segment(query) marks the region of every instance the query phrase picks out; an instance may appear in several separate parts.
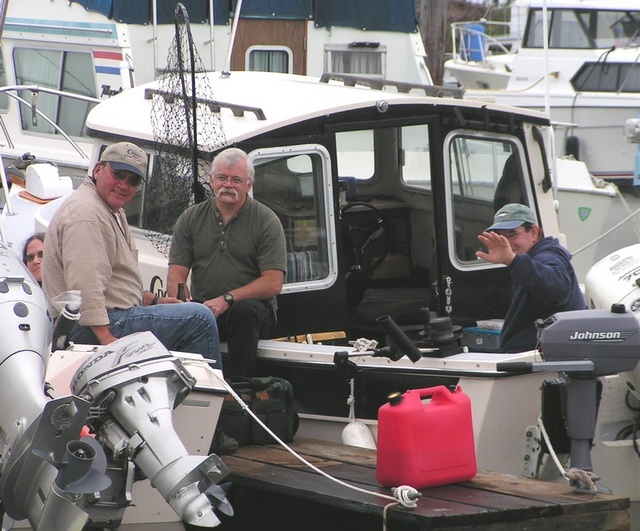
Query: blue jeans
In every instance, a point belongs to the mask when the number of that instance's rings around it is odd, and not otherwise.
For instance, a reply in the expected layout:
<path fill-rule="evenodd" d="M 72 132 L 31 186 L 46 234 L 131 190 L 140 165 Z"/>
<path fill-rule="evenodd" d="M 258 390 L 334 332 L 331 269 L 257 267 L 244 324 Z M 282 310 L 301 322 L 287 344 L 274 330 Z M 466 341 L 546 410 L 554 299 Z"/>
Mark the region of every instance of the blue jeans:
<path fill-rule="evenodd" d="M 150 306 L 136 306 L 126 310 L 116 309 L 108 309 L 109 327 L 112 334 L 118 338 L 137 332 L 148 331 L 152 332 L 167 349 L 182 352 L 196 353 L 215 362 L 213 366 L 221 369 L 221 360 L 220 347 L 217 324 L 212 312 L 206 307 L 197 303 L 177 303 L 175 304 L 161 304 Z M 69 335 L 70 340 L 77 343 L 99 344 L 98 340 L 89 327 L 81 326 L 76 324 Z"/>

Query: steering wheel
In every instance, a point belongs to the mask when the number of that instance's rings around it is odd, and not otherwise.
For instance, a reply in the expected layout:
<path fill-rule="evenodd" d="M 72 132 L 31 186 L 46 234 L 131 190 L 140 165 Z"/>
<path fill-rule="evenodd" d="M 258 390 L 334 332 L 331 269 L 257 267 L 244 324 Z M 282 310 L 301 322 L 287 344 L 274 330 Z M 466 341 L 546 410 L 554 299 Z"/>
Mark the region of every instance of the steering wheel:
<path fill-rule="evenodd" d="M 382 263 L 388 252 L 389 233 L 387 220 L 382 212 L 377 208 L 365 202 L 352 202 L 342 208 L 341 213 L 343 228 L 343 233 L 349 266 L 349 271 L 356 273 L 364 273 L 372 271 Z M 376 217 L 364 216 L 351 216 L 352 222 L 348 223 L 343 214 L 356 207 L 371 211 Z"/>

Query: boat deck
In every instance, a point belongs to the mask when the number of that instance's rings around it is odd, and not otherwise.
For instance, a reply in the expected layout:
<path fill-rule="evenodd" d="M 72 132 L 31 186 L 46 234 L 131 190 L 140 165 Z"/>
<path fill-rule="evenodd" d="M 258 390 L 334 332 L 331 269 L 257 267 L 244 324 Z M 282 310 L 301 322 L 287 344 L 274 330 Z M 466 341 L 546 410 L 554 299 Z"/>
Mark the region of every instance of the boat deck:
<path fill-rule="evenodd" d="M 480 470 L 472 481 L 424 489 L 415 509 L 392 507 L 387 511 L 386 530 L 478 529 L 496 531 L 520 529 L 557 531 L 562 529 L 601 530 L 630 530 L 629 499 L 611 495 L 577 494 L 566 484 L 556 484 Z M 224 518 L 220 529 L 238 531 L 261 529 L 296 530 L 368 531 L 383 528 L 383 511 L 390 501 L 351 490 L 313 472 L 279 445 L 241 447 L 235 454 L 222 458 L 231 471 L 229 479 L 233 484 L 229 497 L 236 513 L 233 518 Z M 374 451 L 298 437 L 291 447 L 320 469 L 344 481 L 368 490 L 391 495 L 390 489 L 380 487 L 376 480 L 376 455 Z"/>

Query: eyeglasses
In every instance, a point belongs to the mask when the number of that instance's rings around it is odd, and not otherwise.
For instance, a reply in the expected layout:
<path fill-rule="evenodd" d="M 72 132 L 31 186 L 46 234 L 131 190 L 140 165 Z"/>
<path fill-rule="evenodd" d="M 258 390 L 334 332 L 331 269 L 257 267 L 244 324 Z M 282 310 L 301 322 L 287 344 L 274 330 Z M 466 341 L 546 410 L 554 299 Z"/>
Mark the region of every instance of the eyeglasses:
<path fill-rule="evenodd" d="M 41 259 L 42 259 L 43 255 L 43 251 L 38 251 L 37 253 L 33 254 L 27 254 L 26 257 L 26 261 L 29 262 L 33 262 L 35 259 L 37 257 Z"/>
<path fill-rule="evenodd" d="M 227 183 L 229 181 L 234 185 L 239 185 L 244 183 L 248 179 L 243 179 L 239 177 L 235 176 L 231 177 L 225 175 L 219 174 L 220 175 L 215 175 L 214 178 L 218 183 L 223 184 Z"/>
<path fill-rule="evenodd" d="M 138 187 L 142 184 L 142 179 L 139 175 L 135 174 L 127 174 L 127 172 L 120 170 L 116 170 L 109 166 L 116 180 L 121 181 L 126 180 L 129 185 L 134 187 Z"/>

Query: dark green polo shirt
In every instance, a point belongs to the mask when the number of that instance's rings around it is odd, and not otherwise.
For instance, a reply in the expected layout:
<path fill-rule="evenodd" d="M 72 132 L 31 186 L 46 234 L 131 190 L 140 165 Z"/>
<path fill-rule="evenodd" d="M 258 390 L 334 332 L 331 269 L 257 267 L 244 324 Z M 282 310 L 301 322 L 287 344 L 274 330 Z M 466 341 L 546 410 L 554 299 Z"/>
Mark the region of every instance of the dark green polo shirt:
<path fill-rule="evenodd" d="M 175 226 L 170 250 L 169 263 L 191 268 L 191 296 L 193 300 L 201 302 L 214 298 L 234 289 L 245 285 L 259 277 L 264 270 L 280 270 L 286 272 L 286 244 L 283 228 L 275 213 L 264 205 L 249 196 L 237 215 L 223 227 L 223 218 L 212 200 L 188 208 L 179 218 Z M 275 296 L 271 302 L 276 309 Z"/>

